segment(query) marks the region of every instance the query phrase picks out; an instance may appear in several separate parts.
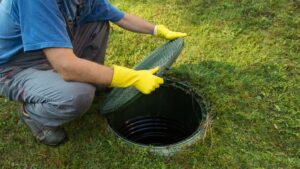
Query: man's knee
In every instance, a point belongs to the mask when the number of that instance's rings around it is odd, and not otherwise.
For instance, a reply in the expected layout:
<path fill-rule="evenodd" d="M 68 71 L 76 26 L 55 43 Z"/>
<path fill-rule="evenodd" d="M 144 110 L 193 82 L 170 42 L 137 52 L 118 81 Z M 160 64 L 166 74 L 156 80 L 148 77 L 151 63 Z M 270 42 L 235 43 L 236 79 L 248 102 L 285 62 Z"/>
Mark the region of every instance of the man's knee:
<path fill-rule="evenodd" d="M 58 105 L 57 107 L 59 112 L 65 117 L 68 118 L 74 118 L 82 115 L 87 112 L 91 105 L 93 101 L 95 93 L 95 87 L 89 84 L 80 83 L 77 83 L 70 85 L 69 88 L 64 91 L 62 91 L 62 99 Z"/>
<path fill-rule="evenodd" d="M 31 118 L 37 121 L 46 126 L 59 126 L 72 120 L 82 115 L 87 112 L 91 105 L 93 101 L 95 93 L 95 87 L 89 84 L 73 82 L 73 83 L 64 84 L 58 88 L 53 91 L 52 97 L 47 99 L 40 103 L 32 103 L 34 104 L 26 103 L 25 108 L 26 112 L 30 114 Z"/>

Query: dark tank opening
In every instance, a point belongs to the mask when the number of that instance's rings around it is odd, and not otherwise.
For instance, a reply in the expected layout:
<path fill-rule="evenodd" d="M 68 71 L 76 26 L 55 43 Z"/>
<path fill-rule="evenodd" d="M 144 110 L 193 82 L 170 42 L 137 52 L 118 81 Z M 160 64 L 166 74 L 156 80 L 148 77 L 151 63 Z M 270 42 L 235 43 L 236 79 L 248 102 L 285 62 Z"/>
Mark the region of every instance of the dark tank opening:
<path fill-rule="evenodd" d="M 167 146 L 184 140 L 195 133 L 206 116 L 204 106 L 195 93 L 191 92 L 188 87 L 174 83 L 167 83 L 149 95 L 144 95 L 133 102 L 121 110 L 110 114 L 108 118 L 108 122 L 111 128 L 121 137 L 131 142 L 144 145 L 159 146 Z"/>

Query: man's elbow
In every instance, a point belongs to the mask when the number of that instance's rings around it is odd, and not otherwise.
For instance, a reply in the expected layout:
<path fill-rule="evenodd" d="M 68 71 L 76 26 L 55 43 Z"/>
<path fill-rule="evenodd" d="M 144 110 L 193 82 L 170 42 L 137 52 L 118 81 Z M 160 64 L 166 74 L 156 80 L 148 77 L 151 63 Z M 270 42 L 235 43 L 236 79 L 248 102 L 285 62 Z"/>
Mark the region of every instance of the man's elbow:
<path fill-rule="evenodd" d="M 65 73 L 59 73 L 62 79 L 66 81 L 74 81 L 74 80 L 73 76 L 69 75 L 71 74 Z"/>
<path fill-rule="evenodd" d="M 63 80 L 68 81 L 73 81 L 77 79 L 74 78 L 73 65 L 69 63 L 64 63 L 66 64 L 62 64 L 58 66 L 55 68 L 56 70 Z"/>
<path fill-rule="evenodd" d="M 78 59 L 73 52 L 73 50 L 72 49 L 64 48 L 48 48 L 43 50 L 43 51 L 46 55 L 48 60 L 55 70 L 61 77 L 63 79 L 66 81 L 72 81 L 76 80 L 75 78 L 76 70 L 76 66 L 78 63 Z"/>

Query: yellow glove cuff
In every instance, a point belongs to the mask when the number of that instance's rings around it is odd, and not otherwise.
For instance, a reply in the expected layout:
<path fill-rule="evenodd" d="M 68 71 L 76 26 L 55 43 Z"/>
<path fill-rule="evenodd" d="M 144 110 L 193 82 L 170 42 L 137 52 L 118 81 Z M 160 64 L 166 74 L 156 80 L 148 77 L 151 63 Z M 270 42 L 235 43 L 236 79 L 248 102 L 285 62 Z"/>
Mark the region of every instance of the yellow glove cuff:
<path fill-rule="evenodd" d="M 114 72 L 112 81 L 110 86 L 113 87 L 127 87 L 133 84 L 136 80 L 136 71 L 133 70 L 125 67 L 114 65 L 113 66 Z"/>

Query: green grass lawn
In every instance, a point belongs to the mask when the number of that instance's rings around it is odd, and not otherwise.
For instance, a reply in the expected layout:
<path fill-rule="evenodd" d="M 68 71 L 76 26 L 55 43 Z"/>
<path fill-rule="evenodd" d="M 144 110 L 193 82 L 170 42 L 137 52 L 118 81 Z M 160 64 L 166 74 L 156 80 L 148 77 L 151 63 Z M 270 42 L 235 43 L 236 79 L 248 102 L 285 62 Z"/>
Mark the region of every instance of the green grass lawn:
<path fill-rule="evenodd" d="M 0 168 L 138 168 L 232 168 L 300 168 L 300 0 L 294 0 L 151 0 L 112 0 L 113 4 L 126 11 L 140 16 L 153 22 L 166 25 L 174 30 L 179 30 L 190 34 L 185 39 L 185 46 L 181 55 L 170 71 L 170 75 L 191 83 L 198 92 L 205 96 L 210 105 L 210 112 L 213 116 L 213 122 L 204 140 L 171 157 L 163 157 L 127 145 L 116 138 L 107 128 L 104 117 L 99 116 L 98 112 L 101 99 L 97 98 L 93 106 L 86 115 L 79 119 L 66 125 L 70 140 L 65 144 L 56 148 L 47 147 L 36 143 L 31 134 L 19 120 L 17 116 L 18 104 L 0 97 Z M 131 67 L 138 63 L 149 53 L 167 41 L 150 36 L 130 33 L 113 26 L 108 47 L 106 65 L 118 64 Z"/>

